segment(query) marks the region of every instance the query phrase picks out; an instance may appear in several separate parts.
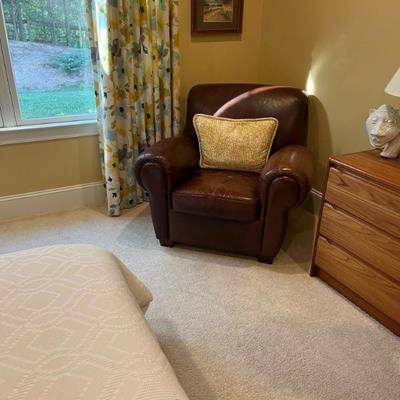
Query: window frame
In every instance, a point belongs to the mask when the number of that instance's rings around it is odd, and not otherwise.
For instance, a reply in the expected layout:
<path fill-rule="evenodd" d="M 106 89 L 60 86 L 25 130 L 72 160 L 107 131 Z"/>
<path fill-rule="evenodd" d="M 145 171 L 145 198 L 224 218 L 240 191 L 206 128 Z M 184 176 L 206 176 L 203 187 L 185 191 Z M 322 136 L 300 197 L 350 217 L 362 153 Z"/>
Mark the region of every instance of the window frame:
<path fill-rule="evenodd" d="M 4 126 L 3 121 L 2 112 L 1 111 L 1 107 L 0 110 L 0 129 Z"/>
<path fill-rule="evenodd" d="M 24 119 L 22 118 L 19 104 L 17 91 L 9 48 L 3 8 L 3 2 L 0 0 L 0 144 L 7 144 L 11 141 L 10 134 L 16 136 L 20 131 L 21 135 L 15 141 L 19 143 L 23 136 L 26 140 L 22 141 L 37 141 L 41 135 L 39 132 L 45 132 L 47 128 L 52 130 L 52 134 L 43 134 L 43 140 L 53 140 L 59 137 L 54 133 L 57 128 L 70 127 L 77 127 L 77 129 L 72 129 L 70 136 L 63 128 L 64 133 L 59 138 L 94 135 L 98 133 L 94 126 L 96 123 L 96 113 L 88 114 L 80 114 L 56 117 Z M 4 133 L 8 133 L 7 138 Z"/>

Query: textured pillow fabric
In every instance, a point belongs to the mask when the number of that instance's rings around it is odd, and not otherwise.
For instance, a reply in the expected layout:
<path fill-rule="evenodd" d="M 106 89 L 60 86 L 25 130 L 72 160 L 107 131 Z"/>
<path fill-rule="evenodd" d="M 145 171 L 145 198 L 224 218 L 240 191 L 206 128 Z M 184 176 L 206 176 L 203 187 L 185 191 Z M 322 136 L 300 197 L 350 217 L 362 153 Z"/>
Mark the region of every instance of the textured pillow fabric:
<path fill-rule="evenodd" d="M 262 170 L 268 158 L 278 126 L 278 120 L 274 118 L 246 119 L 233 119 L 200 114 L 196 114 L 193 119 L 193 123 L 198 137 L 200 152 L 200 167 L 208 169 L 218 169 L 244 171 L 258 172 Z"/>

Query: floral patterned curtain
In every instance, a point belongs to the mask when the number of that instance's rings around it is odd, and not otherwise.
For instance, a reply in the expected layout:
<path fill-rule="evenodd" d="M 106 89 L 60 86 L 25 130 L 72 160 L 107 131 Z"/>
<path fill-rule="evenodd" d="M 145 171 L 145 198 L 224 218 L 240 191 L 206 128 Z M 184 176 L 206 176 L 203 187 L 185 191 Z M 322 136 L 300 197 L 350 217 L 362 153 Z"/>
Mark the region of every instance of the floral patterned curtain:
<path fill-rule="evenodd" d="M 86 0 L 88 24 L 94 74 L 100 138 L 100 148 L 107 199 L 109 216 L 119 216 L 121 209 L 133 207 L 142 201 L 143 194 L 134 177 L 134 164 L 139 153 L 147 146 L 178 133 L 180 120 L 179 99 L 180 86 L 178 40 L 178 0 Z"/>

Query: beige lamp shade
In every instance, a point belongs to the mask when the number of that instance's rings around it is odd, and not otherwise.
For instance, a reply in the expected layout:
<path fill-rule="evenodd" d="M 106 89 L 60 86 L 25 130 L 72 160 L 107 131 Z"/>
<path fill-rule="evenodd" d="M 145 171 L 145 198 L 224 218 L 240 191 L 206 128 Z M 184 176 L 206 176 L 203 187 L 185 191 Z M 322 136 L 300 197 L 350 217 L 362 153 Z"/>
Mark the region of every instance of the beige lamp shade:
<path fill-rule="evenodd" d="M 400 68 L 399 68 L 391 80 L 388 84 L 385 89 L 385 92 L 391 95 L 395 96 L 400 97 Z"/>

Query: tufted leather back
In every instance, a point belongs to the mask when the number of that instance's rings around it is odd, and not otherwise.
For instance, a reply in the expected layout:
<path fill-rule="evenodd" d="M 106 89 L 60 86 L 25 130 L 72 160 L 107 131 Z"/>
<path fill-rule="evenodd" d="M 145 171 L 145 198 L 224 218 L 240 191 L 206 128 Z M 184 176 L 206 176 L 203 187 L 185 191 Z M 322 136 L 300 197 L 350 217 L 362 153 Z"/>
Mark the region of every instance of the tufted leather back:
<path fill-rule="evenodd" d="M 183 134 L 197 139 L 192 120 L 195 114 L 200 113 L 238 119 L 243 118 L 252 118 L 275 117 L 280 123 L 272 149 L 272 153 L 286 145 L 295 144 L 303 144 L 305 140 L 307 121 L 308 98 L 302 90 L 290 87 L 270 86 L 259 84 L 204 84 L 194 86 L 189 93 L 187 104 L 187 118 Z"/>

